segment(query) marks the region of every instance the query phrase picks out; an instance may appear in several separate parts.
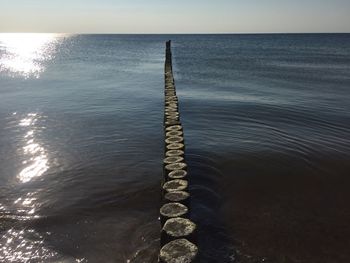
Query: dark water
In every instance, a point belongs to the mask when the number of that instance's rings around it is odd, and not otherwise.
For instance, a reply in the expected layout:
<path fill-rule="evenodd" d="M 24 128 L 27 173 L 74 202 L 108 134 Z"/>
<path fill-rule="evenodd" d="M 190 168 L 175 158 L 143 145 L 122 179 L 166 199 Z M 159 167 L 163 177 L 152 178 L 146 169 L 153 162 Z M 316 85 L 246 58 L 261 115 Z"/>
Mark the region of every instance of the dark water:
<path fill-rule="evenodd" d="M 350 262 L 350 206 L 350 103 L 350 35 L 188 35 L 184 36 L 52 35 L 10 35 L 0 34 L 0 262 L 155 262 L 159 243 L 158 214 L 163 143 L 162 138 L 164 40 L 173 39 L 174 68 L 187 148 L 187 159 L 191 175 L 191 192 L 193 196 L 193 218 L 199 225 L 199 243 L 203 262 L 299 262 Z"/>

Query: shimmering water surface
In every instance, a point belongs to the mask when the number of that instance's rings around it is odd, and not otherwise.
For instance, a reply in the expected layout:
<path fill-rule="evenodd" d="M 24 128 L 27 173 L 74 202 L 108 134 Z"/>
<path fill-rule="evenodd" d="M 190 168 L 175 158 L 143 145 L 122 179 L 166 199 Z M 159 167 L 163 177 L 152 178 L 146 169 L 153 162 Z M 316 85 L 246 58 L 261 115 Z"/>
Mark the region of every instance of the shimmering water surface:
<path fill-rule="evenodd" d="M 0 262 L 156 262 L 159 239 L 158 211 L 160 204 L 160 180 L 162 172 L 163 142 L 162 130 L 164 41 L 172 38 L 175 75 L 185 133 L 187 157 L 191 179 L 193 218 L 199 225 L 198 241 L 203 262 L 350 262 L 350 207 L 350 176 L 350 34 L 271 35 L 82 35 L 36 34 L 0 34 Z"/>

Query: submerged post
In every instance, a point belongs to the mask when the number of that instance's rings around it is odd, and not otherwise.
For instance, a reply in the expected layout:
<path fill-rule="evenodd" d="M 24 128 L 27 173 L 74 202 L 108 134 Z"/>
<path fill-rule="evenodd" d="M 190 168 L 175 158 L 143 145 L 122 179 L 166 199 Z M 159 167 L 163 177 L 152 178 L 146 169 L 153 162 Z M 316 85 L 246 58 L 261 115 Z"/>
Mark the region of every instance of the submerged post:
<path fill-rule="evenodd" d="M 187 165 L 185 159 L 185 147 L 184 136 L 178 108 L 178 98 L 176 95 L 175 81 L 173 76 L 172 63 L 171 42 L 169 39 L 166 43 L 165 76 L 165 99 L 164 122 L 164 138 L 165 148 L 163 168 L 162 193 L 162 207 L 160 208 L 161 236 L 160 240 L 161 246 L 159 257 L 159 262 L 164 263 L 169 263 L 184 262 L 189 263 L 198 262 L 198 248 L 196 245 L 196 235 L 197 225 L 190 220 L 190 195 L 188 191 L 188 178 Z"/>

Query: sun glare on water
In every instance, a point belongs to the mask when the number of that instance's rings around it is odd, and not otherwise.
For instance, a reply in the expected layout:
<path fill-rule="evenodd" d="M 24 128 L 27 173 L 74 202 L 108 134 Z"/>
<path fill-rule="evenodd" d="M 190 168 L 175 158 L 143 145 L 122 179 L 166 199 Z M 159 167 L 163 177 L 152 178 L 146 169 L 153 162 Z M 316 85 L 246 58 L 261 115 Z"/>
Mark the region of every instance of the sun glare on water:
<path fill-rule="evenodd" d="M 25 133 L 24 139 L 26 142 L 23 148 L 23 153 L 27 158 L 23 163 L 25 166 L 19 174 L 18 177 L 21 182 L 25 183 L 31 181 L 33 178 L 41 176 L 44 172 L 48 170 L 49 166 L 48 163 L 48 159 L 45 148 L 38 142 L 36 141 L 35 130 L 35 125 L 37 121 L 40 116 L 36 113 L 30 113 L 20 121 L 19 125 L 28 130 L 26 134 Z"/>
<path fill-rule="evenodd" d="M 35 78 L 39 78 L 41 73 L 45 70 L 45 62 L 53 58 L 55 53 L 58 41 L 62 36 L 58 34 L 28 33 L 2 33 L 0 36 L 0 72 L 6 73 L 12 76 L 22 76 L 26 78 L 34 77 Z"/>

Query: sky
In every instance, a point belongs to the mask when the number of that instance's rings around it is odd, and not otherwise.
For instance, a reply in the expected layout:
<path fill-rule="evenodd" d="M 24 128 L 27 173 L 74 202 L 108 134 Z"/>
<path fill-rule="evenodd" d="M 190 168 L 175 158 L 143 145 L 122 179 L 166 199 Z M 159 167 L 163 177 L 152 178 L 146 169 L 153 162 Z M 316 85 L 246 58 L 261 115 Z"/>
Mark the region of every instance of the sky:
<path fill-rule="evenodd" d="M 174 1 L 162 0 L 0 0 L 0 32 L 25 32 L 82 33 L 285 33 L 326 32 L 350 32 L 350 0 L 201 0 L 178 0 Z"/>

